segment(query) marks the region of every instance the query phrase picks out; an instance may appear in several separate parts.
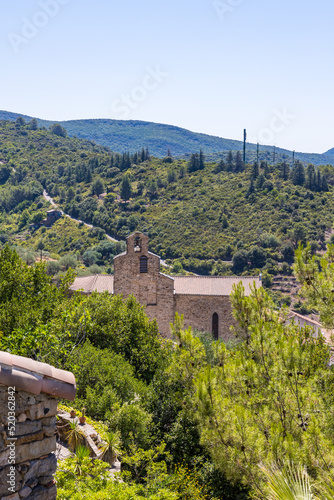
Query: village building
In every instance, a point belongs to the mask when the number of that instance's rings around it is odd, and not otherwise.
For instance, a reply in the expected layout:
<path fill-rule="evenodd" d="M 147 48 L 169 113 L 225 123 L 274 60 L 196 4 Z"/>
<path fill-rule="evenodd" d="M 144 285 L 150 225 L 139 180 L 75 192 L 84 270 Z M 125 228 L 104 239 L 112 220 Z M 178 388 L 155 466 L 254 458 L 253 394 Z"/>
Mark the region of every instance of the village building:
<path fill-rule="evenodd" d="M 47 217 L 41 221 L 40 222 L 32 223 L 30 224 L 30 228 L 33 229 L 37 229 L 43 226 L 47 228 L 51 228 L 53 224 L 62 217 L 62 212 L 58 209 L 52 209 L 47 212 Z"/>
<path fill-rule="evenodd" d="M 171 277 L 160 272 L 160 257 L 148 250 L 148 237 L 142 233 L 136 232 L 127 238 L 126 243 L 127 247 L 125 252 L 114 257 L 114 276 L 101 275 L 85 277 L 77 277 L 70 290 L 89 294 L 95 291 L 100 292 L 107 291 L 114 294 L 122 294 L 125 299 L 132 294 L 141 304 L 145 306 L 147 315 L 151 318 L 156 318 L 161 334 L 170 338 L 170 325 L 173 321 L 176 313 L 183 314 L 185 327 L 191 326 L 195 329 L 212 333 L 215 339 L 219 338 L 227 340 L 233 337 L 230 328 L 234 323 L 231 306 L 230 295 L 235 284 L 242 282 L 247 296 L 251 293 L 251 286 L 260 287 L 261 283 L 260 277 L 247 277 L 175 276 Z"/>

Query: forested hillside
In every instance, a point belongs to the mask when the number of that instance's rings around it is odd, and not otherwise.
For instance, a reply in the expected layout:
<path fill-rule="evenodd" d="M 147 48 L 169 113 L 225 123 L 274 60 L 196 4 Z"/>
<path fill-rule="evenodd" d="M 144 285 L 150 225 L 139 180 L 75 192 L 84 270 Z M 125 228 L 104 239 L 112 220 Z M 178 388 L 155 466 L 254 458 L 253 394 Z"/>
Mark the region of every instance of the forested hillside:
<path fill-rule="evenodd" d="M 243 142 L 239 140 L 226 139 L 201 133 L 194 132 L 175 126 L 150 122 L 127 120 L 93 119 L 73 120 L 59 122 L 69 135 L 89 140 L 93 140 L 98 144 L 108 147 L 119 154 L 130 150 L 131 154 L 144 147 L 148 147 L 152 155 L 159 158 L 163 158 L 169 149 L 176 158 L 186 158 L 195 151 L 201 148 L 209 160 L 218 161 L 230 150 L 235 152 L 243 150 Z M 261 145 L 259 159 L 272 162 L 275 153 L 276 161 L 285 160 L 291 163 L 293 155 L 292 151 L 276 147 L 274 152 L 274 147 Z M 305 163 L 311 163 L 315 165 L 334 164 L 333 150 L 329 151 L 323 154 L 316 154 L 299 152 L 295 152 L 295 158 Z M 255 161 L 257 144 L 247 143 L 247 161 Z M 21 115 L 5 111 L 0 111 L 0 120 L 7 120 L 16 121 Z M 37 118 L 38 126 L 50 128 L 54 122 Z M 22 115 L 25 120 L 30 121 L 32 117 Z M 239 134 L 242 138 L 242 128 Z"/>
<path fill-rule="evenodd" d="M 310 165 L 305 169 L 298 161 L 292 171 L 285 162 L 272 166 L 267 163 L 244 165 L 239 154 L 228 153 L 219 163 L 206 162 L 203 153 L 194 153 L 189 160 L 176 160 L 169 154 L 163 160 L 152 157 L 146 148 L 137 153 L 118 155 L 103 147 L 77 139 L 68 138 L 65 129 L 55 124 L 50 131 L 40 130 L 34 120 L 27 124 L 21 119 L 16 122 L 1 122 L 0 169 L 1 238 L 4 243 L 8 238 L 12 243 L 57 254 L 71 253 L 88 267 L 94 265 L 111 266 L 113 255 L 122 248 L 111 242 L 103 242 L 105 232 L 121 240 L 135 230 L 146 232 L 150 238 L 150 248 L 173 264 L 175 273 L 184 269 L 201 274 L 257 274 L 262 269 L 268 277 L 282 272 L 289 274 L 295 250 L 300 242 L 311 242 L 313 252 L 325 248 L 325 231 L 331 229 L 333 221 L 332 211 L 334 170 L 329 166 L 316 168 Z M 47 231 L 43 228 L 31 231 L 28 224 L 42 220 L 49 206 L 41 196 L 44 188 L 65 212 L 97 227 L 91 231 L 64 218 Z"/>
<path fill-rule="evenodd" d="M 133 500 L 245 500 L 251 498 L 270 499 L 270 474 L 282 474 L 272 466 L 276 463 L 287 476 L 287 484 L 295 482 L 291 470 L 300 471 L 320 500 L 332 499 L 333 471 L 333 399 L 334 373 L 328 366 L 330 354 L 322 336 L 315 338 L 308 329 L 283 321 L 285 311 L 277 311 L 263 287 L 246 297 L 241 286 L 235 288 L 231 298 L 237 323 L 234 342 L 213 341 L 210 335 L 182 328 L 182 319 L 177 316 L 172 330 L 174 342 L 165 340 L 159 335 L 157 323 L 148 319 L 142 306 L 131 296 L 124 302 L 120 296 L 96 293 L 89 296 L 67 293 L 74 274 L 69 270 L 57 287 L 47 275 L 44 262 L 28 267 L 8 245 L 0 252 L 0 350 L 42 361 L 73 372 L 77 382 L 77 396 L 72 406 L 80 412 L 84 407 L 87 417 L 104 422 L 103 430 L 110 455 L 117 453 L 122 463 L 121 481 L 116 481 L 100 460 L 91 460 L 86 451 L 72 441 L 74 455 L 59 464 L 56 480 L 59 500 L 108 500 L 112 499 Z M 295 274 L 304 281 L 304 290 L 312 307 L 316 307 L 325 326 L 333 327 L 333 298 L 331 292 L 334 282 L 333 247 L 321 262 L 309 260 L 309 251 L 298 251 Z"/>

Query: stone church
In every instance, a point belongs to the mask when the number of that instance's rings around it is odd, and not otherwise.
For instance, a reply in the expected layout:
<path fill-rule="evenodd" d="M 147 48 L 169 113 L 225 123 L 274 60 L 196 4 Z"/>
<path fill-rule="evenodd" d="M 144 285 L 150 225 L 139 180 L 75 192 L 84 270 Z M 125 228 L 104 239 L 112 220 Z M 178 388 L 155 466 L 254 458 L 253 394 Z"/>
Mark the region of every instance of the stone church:
<path fill-rule="evenodd" d="M 114 294 L 122 294 L 125 299 L 132 293 L 141 304 L 145 306 L 147 315 L 151 318 L 156 318 L 162 335 L 170 337 L 170 325 L 173 321 L 176 313 L 183 314 L 185 327 L 191 326 L 195 329 L 211 332 L 215 339 L 221 338 L 225 340 L 231 338 L 230 327 L 234 322 L 230 300 L 233 285 L 241 281 L 245 289 L 246 296 L 250 293 L 250 285 L 254 283 L 256 287 L 261 287 L 261 280 L 257 277 L 222 277 L 200 276 L 177 276 L 171 277 L 160 272 L 160 257 L 148 251 L 148 236 L 137 232 L 128 237 L 126 241 L 127 248 L 125 252 L 114 257 L 114 276 L 100 275 L 76 278 L 71 290 L 79 290 L 87 294 L 95 291 L 100 292 L 107 291 Z"/>

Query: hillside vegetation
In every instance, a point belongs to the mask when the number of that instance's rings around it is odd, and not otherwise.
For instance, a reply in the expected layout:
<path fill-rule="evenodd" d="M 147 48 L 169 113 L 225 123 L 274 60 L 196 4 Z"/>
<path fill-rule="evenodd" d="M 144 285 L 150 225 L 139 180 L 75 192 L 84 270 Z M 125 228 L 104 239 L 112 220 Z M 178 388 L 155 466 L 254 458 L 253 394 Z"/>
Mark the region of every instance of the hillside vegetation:
<path fill-rule="evenodd" d="M 163 158 L 169 149 L 176 158 L 185 158 L 201 147 L 209 160 L 219 160 L 230 150 L 235 152 L 243 150 L 243 141 L 222 138 L 205 134 L 193 132 L 176 126 L 149 122 L 129 120 L 89 119 L 80 120 L 61 121 L 60 125 L 65 128 L 69 135 L 94 141 L 115 151 L 121 153 L 128 151 L 132 153 L 144 147 L 148 147 L 152 155 L 159 158 Z M 305 163 L 311 163 L 317 165 L 334 163 L 334 153 L 332 149 L 323 154 L 317 154 L 296 152 L 295 158 Z M 274 154 L 274 146 L 260 146 L 260 160 L 272 161 Z M 16 121 L 21 115 L 26 121 L 30 121 L 32 117 L 0 110 L 0 120 L 7 120 Z M 280 148 L 275 148 L 276 161 L 285 160 L 292 162 L 292 151 Z M 256 144 L 247 143 L 247 161 L 254 161 L 256 157 Z M 49 128 L 54 122 L 37 118 L 38 125 Z M 239 136 L 242 137 L 242 129 Z"/>
<path fill-rule="evenodd" d="M 313 490 L 320 500 L 332 498 L 330 491 L 334 480 L 333 423 L 334 372 L 329 366 L 330 353 L 323 336 L 315 337 L 309 329 L 282 321 L 283 311 L 277 311 L 264 288 L 254 289 L 246 298 L 241 284 L 234 288 L 231 300 L 237 323 L 234 342 L 213 341 L 211 335 L 182 328 L 182 318 L 176 315 L 172 333 L 174 342 L 160 337 L 156 321 L 148 319 L 142 306 L 131 296 L 124 302 L 121 296 L 95 293 L 90 296 L 67 293 L 74 274 L 70 269 L 57 287 L 47 274 L 43 262 L 28 267 L 7 245 L 0 253 L 0 350 L 42 361 L 73 372 L 77 381 L 77 396 L 72 405 L 77 410 L 85 408 L 88 417 L 96 420 L 106 443 L 104 459 L 110 462 L 117 451 L 122 463 L 121 481 L 115 481 L 101 461 L 89 459 L 89 453 L 73 440 L 74 456 L 59 464 L 56 478 L 59 500 L 103 499 L 200 500 L 272 498 L 264 468 L 276 464 L 282 471 L 288 466 L 308 471 Z M 320 263 L 309 259 L 309 251 L 297 251 L 295 274 L 302 282 L 311 307 L 316 307 L 326 328 L 333 328 L 333 301 L 334 271 L 333 246 Z M 320 491 L 327 486 L 329 492 Z"/>
<path fill-rule="evenodd" d="M 328 166 L 317 169 L 310 165 L 305 169 L 298 161 L 292 171 L 285 162 L 272 166 L 265 162 L 244 166 L 239 155 L 227 154 L 224 161 L 207 163 L 203 154 L 192 154 L 189 160 L 175 160 L 170 154 L 162 159 L 151 157 L 148 149 L 142 149 L 139 153 L 118 155 L 105 148 L 86 141 L 68 138 L 65 130 L 59 125 L 54 125 L 50 131 L 38 129 L 35 121 L 27 123 L 20 119 L 16 122 L 1 122 L 0 173 L 0 195 L 2 240 L 16 236 L 17 243 L 26 245 L 30 238 L 36 249 L 41 239 L 45 250 L 62 255 L 63 251 L 75 252 L 80 260 L 89 249 L 88 264 L 101 264 L 101 249 L 91 248 L 104 238 L 104 231 L 122 241 L 131 232 L 137 230 L 149 233 L 151 250 L 170 260 L 176 272 L 182 272 L 182 268 L 202 274 L 258 274 L 262 268 L 268 276 L 282 272 L 289 273 L 295 249 L 300 242 L 311 241 L 313 252 L 325 249 L 325 231 L 332 228 L 332 218 L 334 168 Z M 47 206 L 41 197 L 44 187 L 65 212 L 95 226 L 94 241 L 86 242 L 87 229 L 74 233 L 64 241 L 66 233 L 61 227 L 70 223 L 66 219 L 55 224 L 52 230 L 39 229 L 33 234 L 29 233 L 29 224 L 44 217 Z M 110 266 L 112 256 L 118 249 L 110 242 L 114 249 L 106 253 Z M 54 233 L 58 231 L 63 240 L 58 241 Z"/>

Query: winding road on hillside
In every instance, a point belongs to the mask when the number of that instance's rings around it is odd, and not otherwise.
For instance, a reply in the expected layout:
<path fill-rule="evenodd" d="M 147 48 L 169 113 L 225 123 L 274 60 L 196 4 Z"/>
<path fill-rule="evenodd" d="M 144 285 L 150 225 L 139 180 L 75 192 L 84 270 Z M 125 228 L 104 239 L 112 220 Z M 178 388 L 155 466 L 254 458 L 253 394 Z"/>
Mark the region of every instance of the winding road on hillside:
<path fill-rule="evenodd" d="M 60 208 L 61 214 L 69 218 L 78 223 L 82 223 L 83 224 L 87 227 L 92 229 L 95 227 L 92 225 L 84 222 L 84 221 L 77 219 L 74 218 L 68 214 L 64 213 Z M 44 188 L 43 195 L 44 199 L 49 202 L 53 207 L 58 208 L 58 206 L 54 201 L 48 194 L 46 190 Z M 120 242 L 120 240 L 118 240 L 105 233 L 107 239 L 108 239 L 113 242 Z M 170 268 L 171 266 L 164 261 L 165 260 L 160 259 L 160 263 L 164 266 Z"/>
<path fill-rule="evenodd" d="M 60 210 L 62 214 L 63 215 L 69 218 L 78 223 L 82 223 L 83 224 L 87 227 L 91 229 L 92 229 L 95 227 L 92 225 L 84 222 L 84 221 L 77 219 L 74 218 L 68 214 L 65 213 L 61 210 Z M 43 196 L 46 201 L 50 202 L 51 205 L 56 208 L 57 207 L 58 209 L 58 206 L 54 201 L 48 194 L 45 189 L 43 192 Z M 114 242 L 118 242 L 120 241 L 116 239 L 105 233 L 107 239 Z"/>

